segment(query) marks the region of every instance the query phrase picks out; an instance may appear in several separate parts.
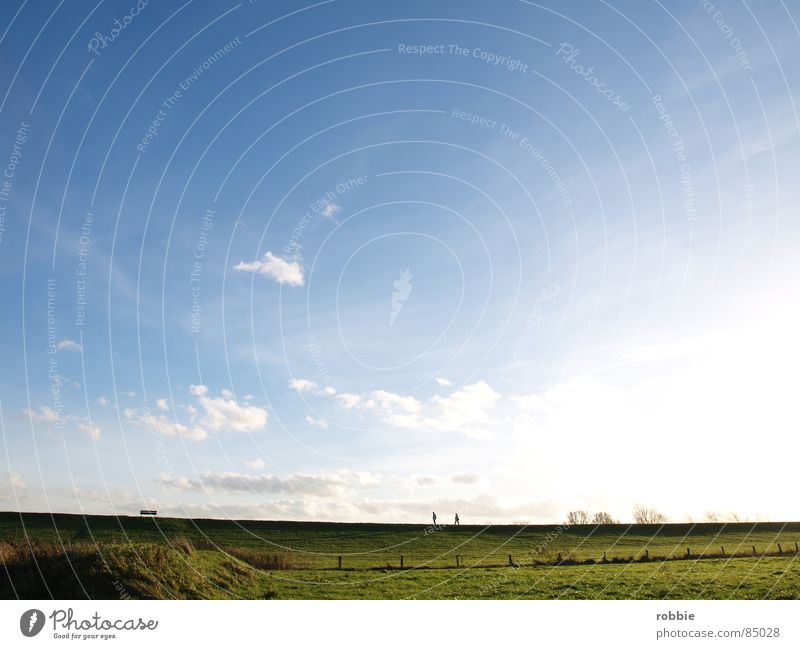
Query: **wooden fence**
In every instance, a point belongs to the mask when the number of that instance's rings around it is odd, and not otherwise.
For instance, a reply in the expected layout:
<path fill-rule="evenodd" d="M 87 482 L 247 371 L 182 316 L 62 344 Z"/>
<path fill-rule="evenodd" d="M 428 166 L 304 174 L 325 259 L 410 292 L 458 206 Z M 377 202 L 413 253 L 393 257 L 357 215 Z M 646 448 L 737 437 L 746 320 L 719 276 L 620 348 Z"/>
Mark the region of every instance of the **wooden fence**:
<path fill-rule="evenodd" d="M 551 560 L 517 556 L 516 560 L 513 554 L 503 555 L 476 556 L 472 557 L 460 554 L 448 555 L 446 562 L 442 557 L 414 561 L 405 555 L 398 555 L 396 563 L 392 562 L 374 566 L 363 566 L 358 562 L 354 565 L 347 566 L 348 555 L 335 555 L 336 565 L 325 568 L 321 567 L 316 569 L 343 570 L 401 570 L 487 568 L 555 567 L 562 566 L 595 565 L 693 560 L 779 557 L 795 556 L 800 558 L 800 547 L 796 541 L 793 548 L 784 549 L 781 543 L 777 543 L 778 551 L 763 550 L 759 552 L 756 546 L 751 546 L 751 551 L 727 552 L 724 546 L 720 546 L 719 551 L 697 550 L 687 546 L 685 554 L 679 552 L 668 555 L 651 555 L 647 548 L 635 556 L 609 556 L 605 551 L 600 559 L 587 558 L 579 559 L 570 554 L 557 553 L 555 558 Z"/>

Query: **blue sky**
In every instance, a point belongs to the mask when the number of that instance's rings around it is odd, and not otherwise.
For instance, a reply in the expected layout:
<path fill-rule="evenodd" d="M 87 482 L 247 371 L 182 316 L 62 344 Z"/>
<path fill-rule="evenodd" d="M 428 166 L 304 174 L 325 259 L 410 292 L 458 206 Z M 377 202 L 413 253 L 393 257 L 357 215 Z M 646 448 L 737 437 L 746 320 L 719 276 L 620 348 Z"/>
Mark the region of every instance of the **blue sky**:
<path fill-rule="evenodd" d="M 797 519 L 790 493 L 797 439 L 797 297 L 800 11 L 795 3 L 523 2 L 133 2 L 5 2 L 2 7 L 0 138 L 0 274 L 5 315 L 0 321 L 2 431 L 0 509 L 133 513 L 147 505 L 175 515 L 297 519 L 414 521 L 458 511 L 464 522 L 560 520 L 569 509 L 606 510 L 625 521 L 640 500 L 679 520 L 732 511 L 751 518 Z"/>

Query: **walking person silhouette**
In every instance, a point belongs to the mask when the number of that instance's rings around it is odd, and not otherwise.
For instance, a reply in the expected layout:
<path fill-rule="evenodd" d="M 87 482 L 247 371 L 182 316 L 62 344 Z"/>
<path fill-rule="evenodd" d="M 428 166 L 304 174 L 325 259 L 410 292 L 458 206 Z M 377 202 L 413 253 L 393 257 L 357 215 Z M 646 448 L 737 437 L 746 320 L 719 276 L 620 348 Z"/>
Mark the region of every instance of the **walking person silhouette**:
<path fill-rule="evenodd" d="M 454 525 L 460 525 L 460 521 L 458 513 L 455 513 Z"/>
<path fill-rule="evenodd" d="M 435 512 L 432 512 L 433 526 L 436 527 L 436 524 L 437 516 Z"/>

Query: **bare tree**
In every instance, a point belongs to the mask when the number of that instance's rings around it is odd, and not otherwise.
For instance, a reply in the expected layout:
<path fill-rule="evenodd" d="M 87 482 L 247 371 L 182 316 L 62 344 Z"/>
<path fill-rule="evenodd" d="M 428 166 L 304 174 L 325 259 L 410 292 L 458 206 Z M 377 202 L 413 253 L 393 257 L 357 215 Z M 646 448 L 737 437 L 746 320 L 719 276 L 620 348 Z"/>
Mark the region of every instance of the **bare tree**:
<path fill-rule="evenodd" d="M 705 522 L 713 523 L 717 523 L 721 521 L 721 516 L 715 512 L 707 511 L 704 516 Z"/>
<path fill-rule="evenodd" d="M 635 523 L 640 524 L 661 524 L 667 521 L 666 517 L 655 509 L 641 504 L 636 504 L 633 509 L 633 515 Z"/>
<path fill-rule="evenodd" d="M 608 512 L 597 512 L 593 515 L 592 522 L 593 524 L 600 525 L 618 524 L 619 522 L 612 517 Z"/>
<path fill-rule="evenodd" d="M 729 520 L 737 523 L 742 521 L 741 517 L 740 516 L 737 512 L 730 512 L 728 515 Z"/>
<path fill-rule="evenodd" d="M 632 512 L 635 523 L 639 524 L 643 524 L 648 522 L 649 508 L 641 504 L 636 504 L 633 508 Z"/>
<path fill-rule="evenodd" d="M 576 510 L 574 511 L 570 511 L 567 516 L 567 525 L 584 525 L 589 523 L 589 515 L 587 511 L 583 510 Z"/>

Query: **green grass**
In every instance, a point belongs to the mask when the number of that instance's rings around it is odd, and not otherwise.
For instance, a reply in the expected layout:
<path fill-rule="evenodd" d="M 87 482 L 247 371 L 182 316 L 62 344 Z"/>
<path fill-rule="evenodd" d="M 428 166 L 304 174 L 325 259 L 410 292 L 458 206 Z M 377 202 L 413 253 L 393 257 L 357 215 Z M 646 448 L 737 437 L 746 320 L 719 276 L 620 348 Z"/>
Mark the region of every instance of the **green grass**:
<path fill-rule="evenodd" d="M 423 525 L 396 525 L 243 521 L 0 513 L 0 597 L 201 598 L 706 598 L 800 598 L 800 567 L 794 544 L 800 540 L 800 523 L 685 524 L 660 526 L 577 526 L 567 529 L 557 526 L 465 526 L 435 530 Z M 694 560 L 660 561 L 685 557 L 688 547 Z M 344 570 L 337 570 L 340 555 Z"/>
<path fill-rule="evenodd" d="M 641 564 L 599 564 L 591 566 L 531 567 L 489 569 L 396 571 L 370 572 L 307 571 L 276 574 L 271 588 L 279 598 L 350 599 L 355 598 L 470 599 L 796 599 L 800 594 L 800 564 L 788 558 L 769 558 L 760 560 L 744 559 L 664 562 Z"/>

